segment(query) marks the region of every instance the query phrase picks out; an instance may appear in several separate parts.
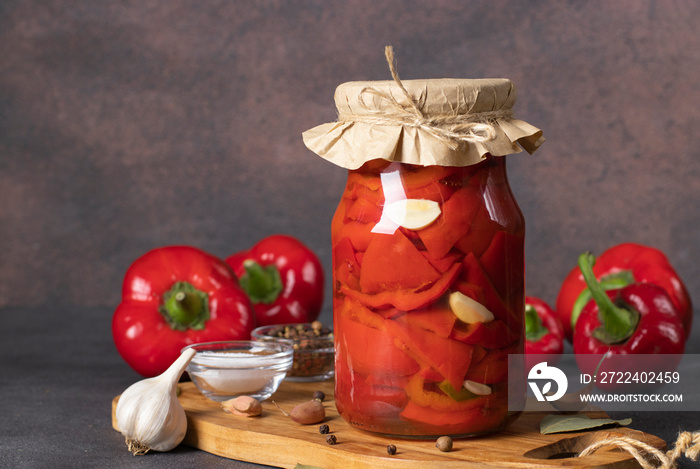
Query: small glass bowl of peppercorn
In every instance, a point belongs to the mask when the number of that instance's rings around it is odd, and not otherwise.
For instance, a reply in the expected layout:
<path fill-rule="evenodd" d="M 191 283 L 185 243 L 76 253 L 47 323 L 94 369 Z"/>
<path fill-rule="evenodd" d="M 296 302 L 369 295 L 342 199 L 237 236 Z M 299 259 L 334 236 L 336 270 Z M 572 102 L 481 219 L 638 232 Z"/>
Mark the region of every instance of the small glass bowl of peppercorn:
<path fill-rule="evenodd" d="M 334 341 L 332 329 L 323 325 L 319 320 L 310 323 L 272 325 L 259 327 L 253 330 L 251 335 L 254 340 L 267 341 L 281 341 L 291 343 L 294 350 L 293 364 L 284 380 L 296 382 L 304 382 L 321 381 L 332 378 L 334 374 Z"/>

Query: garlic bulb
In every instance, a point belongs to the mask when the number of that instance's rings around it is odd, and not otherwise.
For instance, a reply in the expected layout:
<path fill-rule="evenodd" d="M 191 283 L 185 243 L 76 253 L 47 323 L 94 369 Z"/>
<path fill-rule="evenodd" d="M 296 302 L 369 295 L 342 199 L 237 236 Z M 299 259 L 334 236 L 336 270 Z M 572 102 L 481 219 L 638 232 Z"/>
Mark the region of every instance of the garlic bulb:
<path fill-rule="evenodd" d="M 187 422 L 185 412 L 177 398 L 177 382 L 196 352 L 192 349 L 187 349 L 181 355 L 163 374 L 136 382 L 124 391 L 118 401 L 116 411 L 117 425 L 120 431 L 125 437 L 128 449 L 135 455 L 146 454 L 149 450 L 162 451 L 168 451 L 176 447 L 184 438 L 187 428 Z"/>

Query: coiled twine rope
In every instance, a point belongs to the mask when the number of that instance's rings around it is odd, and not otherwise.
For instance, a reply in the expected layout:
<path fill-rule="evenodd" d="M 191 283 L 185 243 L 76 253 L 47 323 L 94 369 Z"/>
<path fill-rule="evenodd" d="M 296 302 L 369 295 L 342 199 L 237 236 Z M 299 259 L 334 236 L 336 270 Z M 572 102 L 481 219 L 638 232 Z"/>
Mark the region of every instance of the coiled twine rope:
<path fill-rule="evenodd" d="M 700 454 L 700 432 L 681 432 L 678 437 L 673 448 L 665 453 L 654 447 L 634 438 L 628 437 L 610 437 L 597 442 L 589 446 L 577 455 L 581 457 L 593 454 L 599 449 L 606 446 L 614 446 L 626 451 L 634 457 L 643 469 L 673 469 L 677 467 L 677 461 L 681 456 L 685 456 L 693 461 L 697 461 Z M 657 460 L 658 464 L 652 463 L 653 458 Z"/>
<path fill-rule="evenodd" d="M 358 122 L 381 125 L 398 125 L 409 127 L 420 128 L 444 142 L 450 149 L 456 150 L 461 142 L 485 142 L 495 139 L 496 132 L 494 126 L 496 119 L 513 117 L 511 109 L 477 113 L 429 115 L 422 111 L 417 100 L 410 95 L 397 74 L 392 46 L 386 46 L 385 55 L 392 77 L 406 99 L 407 104 L 402 104 L 391 94 L 372 87 L 364 87 L 360 93 L 360 104 L 368 114 L 357 115 L 351 113 L 339 112 L 338 122 Z M 363 97 L 366 94 L 377 96 L 388 104 L 389 110 L 378 111 L 365 104 Z"/>

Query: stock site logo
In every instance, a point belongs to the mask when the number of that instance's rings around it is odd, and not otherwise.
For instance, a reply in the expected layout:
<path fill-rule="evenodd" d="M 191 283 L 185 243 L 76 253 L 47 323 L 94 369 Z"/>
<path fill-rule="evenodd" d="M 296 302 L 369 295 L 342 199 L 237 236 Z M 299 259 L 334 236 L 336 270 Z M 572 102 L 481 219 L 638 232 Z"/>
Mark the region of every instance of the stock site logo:
<path fill-rule="evenodd" d="M 548 366 L 546 362 L 541 362 L 532 367 L 528 374 L 528 383 L 538 401 L 542 402 L 547 401 L 555 401 L 561 398 L 566 392 L 568 385 L 568 381 L 566 375 L 559 368 L 552 366 Z M 550 393 L 553 381 L 557 387 L 555 393 L 550 395 Z M 538 382 L 543 382 L 542 387 L 539 386 Z"/>

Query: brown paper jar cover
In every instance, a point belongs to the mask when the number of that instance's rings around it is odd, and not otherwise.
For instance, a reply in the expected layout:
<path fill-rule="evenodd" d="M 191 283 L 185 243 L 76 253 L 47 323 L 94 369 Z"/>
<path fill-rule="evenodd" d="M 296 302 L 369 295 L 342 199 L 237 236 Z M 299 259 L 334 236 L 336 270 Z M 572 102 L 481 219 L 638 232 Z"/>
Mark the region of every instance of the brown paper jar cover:
<path fill-rule="evenodd" d="M 518 153 L 523 149 L 532 154 L 545 140 L 540 129 L 513 117 L 512 112 L 517 93 L 515 85 L 509 79 L 430 79 L 426 80 L 405 80 L 400 82 L 404 89 L 396 81 L 388 80 L 384 81 L 348 82 L 338 86 L 335 93 L 335 101 L 338 112 L 338 121 L 320 125 L 303 133 L 303 141 L 310 150 L 335 164 L 348 169 L 357 169 L 370 160 L 379 159 L 416 165 L 465 166 L 476 164 L 484 160 L 487 153 L 496 156 Z"/>

